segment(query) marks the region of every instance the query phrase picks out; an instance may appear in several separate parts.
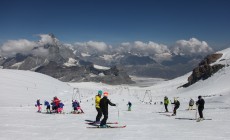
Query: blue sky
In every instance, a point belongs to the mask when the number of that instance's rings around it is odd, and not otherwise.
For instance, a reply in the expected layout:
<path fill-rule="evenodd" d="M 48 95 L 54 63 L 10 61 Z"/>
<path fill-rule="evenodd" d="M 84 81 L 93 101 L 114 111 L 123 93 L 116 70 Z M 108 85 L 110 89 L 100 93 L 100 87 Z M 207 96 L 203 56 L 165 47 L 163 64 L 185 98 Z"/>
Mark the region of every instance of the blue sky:
<path fill-rule="evenodd" d="M 169 45 L 180 39 L 187 39 L 194 37 L 207 42 L 213 46 L 222 46 L 230 44 L 230 0 L 0 0 L 0 44 L 10 39 L 19 39 L 23 38 L 37 40 L 37 34 L 54 33 L 61 41 L 70 43 L 87 41 L 91 40 L 96 41 L 102 41 L 111 44 L 118 44 L 122 42 L 143 41 L 143 42 L 152 41 Z"/>

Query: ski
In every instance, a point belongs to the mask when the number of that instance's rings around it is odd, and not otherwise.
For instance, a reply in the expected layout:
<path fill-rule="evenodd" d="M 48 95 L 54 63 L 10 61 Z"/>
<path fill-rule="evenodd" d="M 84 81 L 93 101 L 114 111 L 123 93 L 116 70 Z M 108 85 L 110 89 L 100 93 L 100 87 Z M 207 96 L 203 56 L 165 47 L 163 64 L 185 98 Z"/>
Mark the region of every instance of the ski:
<path fill-rule="evenodd" d="M 159 113 L 173 113 L 171 112 L 156 112 Z"/>
<path fill-rule="evenodd" d="M 176 118 L 174 119 L 185 120 L 197 120 L 194 118 Z M 209 118 L 207 119 L 203 119 L 206 120 L 213 120 Z"/>
<path fill-rule="evenodd" d="M 96 124 L 94 125 L 99 124 L 101 123 L 90 122 L 86 122 L 86 124 L 92 125 Z M 105 124 L 118 124 L 118 122 L 108 122 Z"/>
<path fill-rule="evenodd" d="M 176 115 L 168 114 L 159 114 L 162 115 L 167 116 L 168 117 L 172 117 Z"/>
<path fill-rule="evenodd" d="M 197 110 L 195 109 L 184 109 L 188 111 L 191 110 Z"/>
<path fill-rule="evenodd" d="M 92 128 L 102 129 L 106 129 L 110 128 L 108 129 L 113 128 L 125 128 L 126 126 L 127 125 L 123 125 L 121 126 L 109 126 L 105 128 L 103 128 L 99 126 L 95 126 L 87 127 L 88 128 Z"/>

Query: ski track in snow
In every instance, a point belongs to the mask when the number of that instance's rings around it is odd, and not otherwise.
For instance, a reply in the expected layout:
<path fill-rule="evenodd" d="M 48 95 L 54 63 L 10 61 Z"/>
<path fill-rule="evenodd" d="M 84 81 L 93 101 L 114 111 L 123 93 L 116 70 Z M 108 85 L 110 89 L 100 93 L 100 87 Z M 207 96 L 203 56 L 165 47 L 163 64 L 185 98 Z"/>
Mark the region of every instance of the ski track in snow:
<path fill-rule="evenodd" d="M 9 70 L 0 69 L 0 86 L 1 90 L 0 95 L 0 140 L 55 140 L 59 139 L 70 140 L 76 139 L 85 140 L 152 140 L 192 140 L 196 139 L 203 140 L 226 140 L 230 139 L 230 102 L 230 88 L 229 84 L 230 78 L 230 68 L 226 67 L 215 74 L 211 77 L 204 81 L 201 81 L 187 88 L 176 88 L 185 83 L 189 74 L 169 81 L 160 81 L 158 84 L 153 80 L 154 85 L 149 87 L 142 87 L 122 85 L 114 86 L 98 83 L 64 83 L 45 75 L 27 71 Z M 127 128 L 107 129 L 88 129 L 85 120 L 94 120 L 97 115 L 94 104 L 94 97 L 98 90 L 109 91 L 109 98 L 113 103 L 117 103 L 118 107 L 109 107 L 109 116 L 108 121 L 113 122 L 119 122 L 119 125 L 127 125 Z M 65 105 L 64 110 L 65 114 L 48 114 L 36 113 L 37 109 L 34 105 L 38 97 L 43 105 L 45 100 L 51 101 L 54 96 L 60 98 Z M 195 118 L 196 110 L 187 110 L 190 98 L 197 100 L 198 95 L 204 96 L 205 104 L 204 117 L 211 120 L 206 120 L 199 122 L 192 120 L 179 120 L 174 118 Z M 177 112 L 177 116 L 165 116 L 172 113 L 158 113 L 164 111 L 164 106 L 159 103 L 163 100 L 164 96 L 168 96 L 171 101 L 173 101 L 173 97 L 177 97 L 181 104 Z M 81 101 L 81 106 L 86 114 L 68 114 L 72 109 L 71 104 L 74 88 L 79 88 L 79 93 L 74 97 Z M 127 111 L 127 105 L 128 101 L 132 101 L 132 111 Z M 173 105 L 168 105 L 169 111 L 172 112 Z M 147 90 L 149 95 L 144 96 Z M 45 107 L 43 106 L 42 111 L 45 112 Z"/>

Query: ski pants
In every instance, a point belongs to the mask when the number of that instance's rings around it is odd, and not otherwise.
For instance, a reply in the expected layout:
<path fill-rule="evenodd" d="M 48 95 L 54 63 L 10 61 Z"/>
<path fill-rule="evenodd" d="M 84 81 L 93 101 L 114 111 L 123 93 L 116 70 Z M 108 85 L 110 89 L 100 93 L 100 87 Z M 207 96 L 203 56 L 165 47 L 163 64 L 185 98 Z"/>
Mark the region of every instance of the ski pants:
<path fill-rule="evenodd" d="M 199 108 L 198 106 L 198 111 L 200 118 L 203 118 L 203 112 L 204 108 Z"/>
<path fill-rule="evenodd" d="M 38 106 L 38 111 L 41 111 L 42 107 L 41 109 L 41 105 Z"/>
<path fill-rule="evenodd" d="M 173 113 L 176 115 L 176 110 L 180 107 L 174 107 Z"/>
<path fill-rule="evenodd" d="M 169 104 L 164 104 L 166 112 L 168 112 L 168 107 L 167 109 L 168 105 Z"/>
<path fill-rule="evenodd" d="M 100 108 L 96 108 L 98 114 L 97 114 L 96 118 L 96 122 L 99 122 L 102 116 L 102 112 Z"/>
<path fill-rule="evenodd" d="M 106 124 L 108 117 L 108 112 L 102 112 L 104 116 L 104 117 L 101 122 L 100 125 L 101 126 L 106 125 Z"/>

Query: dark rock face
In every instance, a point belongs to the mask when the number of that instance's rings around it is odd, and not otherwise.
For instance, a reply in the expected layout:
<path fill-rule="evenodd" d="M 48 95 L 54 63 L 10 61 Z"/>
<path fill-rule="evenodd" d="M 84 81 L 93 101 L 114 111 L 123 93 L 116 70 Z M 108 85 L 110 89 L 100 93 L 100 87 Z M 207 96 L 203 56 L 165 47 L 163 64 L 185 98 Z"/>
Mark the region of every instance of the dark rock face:
<path fill-rule="evenodd" d="M 203 59 L 205 60 L 202 60 L 199 64 L 199 66 L 204 65 L 210 64 L 216 62 L 216 60 L 217 60 L 222 57 L 223 54 L 211 54 L 213 55 L 208 55 L 208 56 Z"/>
<path fill-rule="evenodd" d="M 70 82 L 83 81 L 87 82 L 91 81 L 96 82 L 100 82 L 114 85 L 115 84 L 128 84 L 133 83 L 133 82 L 129 76 L 123 71 L 122 70 L 117 68 L 118 67 L 114 67 L 108 70 L 99 70 L 94 68 L 93 65 L 83 66 L 77 66 L 67 67 L 58 65 L 56 62 L 52 61 L 45 66 L 42 66 L 36 69 L 36 72 L 42 73 L 48 75 L 65 82 Z M 94 76 L 89 76 L 92 74 L 94 74 Z"/>
<path fill-rule="evenodd" d="M 212 76 L 212 74 L 216 73 L 216 72 L 224 67 L 224 65 L 219 64 L 211 65 L 213 66 L 209 65 L 214 62 L 220 58 L 224 54 L 211 54 L 213 55 L 209 55 L 206 57 L 200 62 L 198 67 L 194 68 L 192 73 L 188 78 L 188 83 L 185 84 L 181 87 L 187 87 L 195 83 L 200 80 L 204 80 Z"/>

